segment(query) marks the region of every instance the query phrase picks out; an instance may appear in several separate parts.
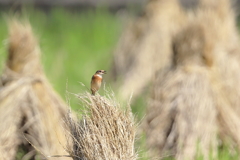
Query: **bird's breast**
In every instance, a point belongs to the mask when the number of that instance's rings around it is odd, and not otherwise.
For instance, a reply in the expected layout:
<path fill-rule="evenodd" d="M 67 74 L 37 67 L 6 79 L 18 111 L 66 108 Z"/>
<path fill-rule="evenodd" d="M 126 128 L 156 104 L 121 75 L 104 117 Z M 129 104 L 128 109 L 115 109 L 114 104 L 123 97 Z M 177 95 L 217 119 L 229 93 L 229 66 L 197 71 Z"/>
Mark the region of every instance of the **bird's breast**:
<path fill-rule="evenodd" d="M 91 83 L 92 87 L 96 87 L 99 88 L 101 86 L 102 78 L 99 76 L 94 75 L 92 78 L 92 79 Z"/>
<path fill-rule="evenodd" d="M 92 78 L 92 81 L 99 82 L 101 83 L 102 81 L 102 77 L 94 75 Z"/>

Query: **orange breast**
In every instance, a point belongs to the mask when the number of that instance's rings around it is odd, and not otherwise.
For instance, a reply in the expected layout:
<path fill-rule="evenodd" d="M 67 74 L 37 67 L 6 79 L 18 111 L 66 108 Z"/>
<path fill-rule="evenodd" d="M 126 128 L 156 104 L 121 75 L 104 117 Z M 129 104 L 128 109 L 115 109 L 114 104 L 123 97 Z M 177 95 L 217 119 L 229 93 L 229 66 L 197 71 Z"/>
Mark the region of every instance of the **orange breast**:
<path fill-rule="evenodd" d="M 93 75 L 91 83 L 91 89 L 95 90 L 95 91 L 99 90 L 99 89 L 101 86 L 102 78 L 98 76 L 94 75 Z"/>
<path fill-rule="evenodd" d="M 92 81 L 101 83 L 102 82 L 102 78 L 98 76 L 94 75 L 93 74 Z"/>

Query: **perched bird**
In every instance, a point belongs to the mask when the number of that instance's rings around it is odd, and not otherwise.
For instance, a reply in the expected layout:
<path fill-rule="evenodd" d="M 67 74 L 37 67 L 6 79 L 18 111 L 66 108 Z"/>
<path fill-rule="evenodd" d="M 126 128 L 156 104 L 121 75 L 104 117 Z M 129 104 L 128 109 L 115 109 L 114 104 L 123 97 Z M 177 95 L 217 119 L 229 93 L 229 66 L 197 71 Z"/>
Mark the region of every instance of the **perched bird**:
<path fill-rule="evenodd" d="M 96 71 L 96 73 L 92 76 L 91 85 L 91 89 L 92 95 L 96 95 L 94 94 L 100 89 L 103 77 L 102 79 L 102 75 L 107 73 L 106 72 L 105 70 L 104 70 L 100 70 Z"/>

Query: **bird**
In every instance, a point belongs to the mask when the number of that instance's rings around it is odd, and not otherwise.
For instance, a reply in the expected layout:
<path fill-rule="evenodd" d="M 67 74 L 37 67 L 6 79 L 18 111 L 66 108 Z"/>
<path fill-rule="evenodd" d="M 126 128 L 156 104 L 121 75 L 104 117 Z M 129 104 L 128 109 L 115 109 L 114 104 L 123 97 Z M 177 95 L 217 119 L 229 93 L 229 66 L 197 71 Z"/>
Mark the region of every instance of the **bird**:
<path fill-rule="evenodd" d="M 91 83 L 91 89 L 92 95 L 96 95 L 94 94 L 100 89 L 103 78 L 102 75 L 107 73 L 106 72 L 105 70 L 97 70 L 95 74 L 92 76 Z"/>

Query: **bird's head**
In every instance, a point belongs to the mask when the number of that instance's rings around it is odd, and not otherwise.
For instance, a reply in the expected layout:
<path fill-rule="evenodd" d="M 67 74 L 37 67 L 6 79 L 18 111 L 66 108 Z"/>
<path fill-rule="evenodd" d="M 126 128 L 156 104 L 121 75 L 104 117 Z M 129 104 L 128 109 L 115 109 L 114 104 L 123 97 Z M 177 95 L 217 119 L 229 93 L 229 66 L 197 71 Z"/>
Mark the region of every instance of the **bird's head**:
<path fill-rule="evenodd" d="M 106 74 L 106 71 L 104 70 L 100 70 L 96 71 L 96 73 L 97 74 L 101 75 Z"/>

